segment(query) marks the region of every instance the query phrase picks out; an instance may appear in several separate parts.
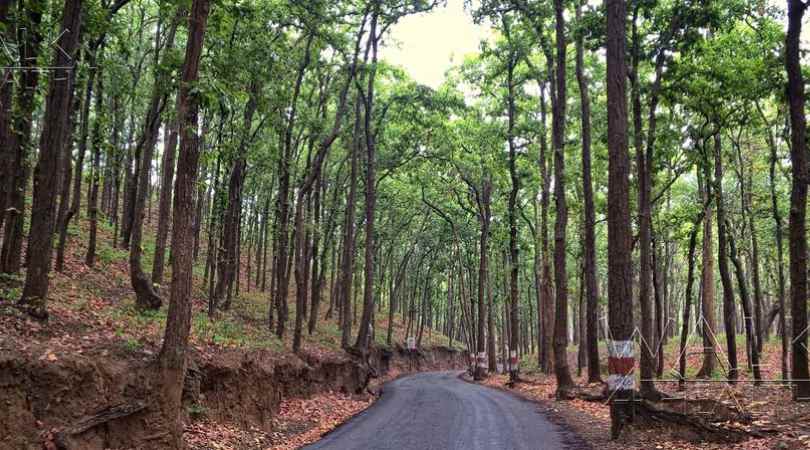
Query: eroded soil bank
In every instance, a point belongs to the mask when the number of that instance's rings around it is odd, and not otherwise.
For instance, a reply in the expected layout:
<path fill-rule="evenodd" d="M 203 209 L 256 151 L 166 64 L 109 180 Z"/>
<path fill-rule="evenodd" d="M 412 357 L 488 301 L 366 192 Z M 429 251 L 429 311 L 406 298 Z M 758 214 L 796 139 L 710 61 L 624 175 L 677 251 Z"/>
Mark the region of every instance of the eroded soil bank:
<path fill-rule="evenodd" d="M 58 448 L 79 449 L 136 448 L 162 448 L 161 424 L 155 423 L 152 366 L 155 353 L 147 351 L 114 354 L 101 351 L 59 356 L 46 352 L 36 359 L 22 353 L 9 352 L 0 356 L 0 449 Z M 270 431 L 283 399 L 304 398 L 326 391 L 359 394 L 373 390 L 376 380 L 411 371 L 463 368 L 465 363 L 462 353 L 445 347 L 433 347 L 414 353 L 401 348 L 387 349 L 375 348 L 365 359 L 350 355 L 330 356 L 303 355 L 299 357 L 269 352 L 228 350 L 213 354 L 195 355 L 191 362 L 184 388 L 185 422 L 193 421 L 199 414 L 211 421 Z"/>

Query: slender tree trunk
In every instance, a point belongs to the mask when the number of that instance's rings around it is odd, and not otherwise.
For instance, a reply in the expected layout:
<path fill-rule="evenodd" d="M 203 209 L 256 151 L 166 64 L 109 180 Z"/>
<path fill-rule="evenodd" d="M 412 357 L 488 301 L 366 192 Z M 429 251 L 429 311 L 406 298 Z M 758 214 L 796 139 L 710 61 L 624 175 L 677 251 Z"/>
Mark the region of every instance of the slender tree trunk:
<path fill-rule="evenodd" d="M 789 348 L 786 330 L 787 325 L 786 320 L 785 289 L 784 261 L 783 248 L 783 222 L 779 207 L 778 196 L 776 188 L 776 165 L 778 161 L 776 142 L 771 128 L 767 121 L 765 115 L 757 103 L 757 108 L 760 115 L 768 127 L 767 134 L 770 153 L 769 175 L 771 206 L 771 210 L 774 223 L 775 233 L 777 259 L 776 263 L 777 281 L 777 304 L 779 308 L 779 326 L 783 333 L 781 341 L 781 363 L 782 380 L 789 380 L 789 369 L 788 365 L 789 355 Z M 767 330 L 769 326 L 764 327 Z"/>
<path fill-rule="evenodd" d="M 71 198 L 71 183 L 73 176 L 73 161 L 72 157 L 73 143 L 74 138 L 73 131 L 75 127 L 75 118 L 81 115 L 82 103 L 79 97 L 74 94 L 78 84 L 81 85 L 81 74 L 78 74 L 76 80 L 70 80 L 73 84 L 70 95 L 71 97 L 72 112 L 70 115 L 63 140 L 64 149 L 62 151 L 61 169 L 58 176 L 61 184 L 59 195 L 59 200 L 54 231 L 58 233 L 59 237 L 56 247 L 56 255 L 54 265 L 54 270 L 61 273 L 64 269 L 64 245 L 66 240 L 67 228 L 67 222 L 69 213 Z"/>
<path fill-rule="evenodd" d="M 702 258 L 702 267 L 701 290 L 702 294 L 701 309 L 701 316 L 698 320 L 698 326 L 702 329 L 703 343 L 703 364 L 696 376 L 701 377 L 711 378 L 715 368 L 717 343 L 716 338 L 717 331 L 715 313 L 715 291 L 714 258 L 712 226 L 711 183 L 708 177 L 703 182 L 704 210 Z"/>
<path fill-rule="evenodd" d="M 653 320 L 651 308 L 652 279 L 651 236 L 651 167 L 648 167 L 648 161 L 643 143 L 641 92 L 639 78 L 640 38 L 637 27 L 637 19 L 639 4 L 635 2 L 632 24 L 632 64 L 630 80 L 631 84 L 634 147 L 636 152 L 636 164 L 638 185 L 639 257 L 639 277 L 638 300 L 641 315 L 640 324 L 642 342 L 640 348 L 641 353 L 640 364 L 640 391 L 645 396 L 654 398 L 658 397 L 654 383 L 656 361 L 653 354 L 655 344 L 653 336 Z"/>
<path fill-rule="evenodd" d="M 477 361 L 474 376 L 475 380 L 482 380 L 485 376 L 485 371 L 487 367 L 485 331 L 486 303 L 486 287 L 489 276 L 488 259 L 488 243 L 490 223 L 491 211 L 490 207 L 492 186 L 489 178 L 485 175 L 482 185 L 480 194 L 479 211 L 480 226 L 479 249 L 478 292 L 478 298 L 476 340 Z"/>
<path fill-rule="evenodd" d="M 103 77 L 102 68 L 100 67 L 97 72 L 98 82 L 97 80 L 95 115 L 92 141 L 93 153 L 92 168 L 91 189 L 89 197 L 88 195 L 89 219 L 90 225 L 88 246 L 85 259 L 86 266 L 94 267 L 97 242 L 98 214 L 98 199 L 100 175 L 100 161 L 104 140 L 102 135 L 103 125 Z"/>
<path fill-rule="evenodd" d="M 20 20 L 24 25 L 25 33 L 20 40 L 24 44 L 20 47 L 19 64 L 23 68 L 19 73 L 19 81 L 16 93 L 16 112 L 12 117 L 12 146 L 9 150 L 11 157 L 9 169 L 10 174 L 7 206 L 0 214 L 4 214 L 3 229 L 3 243 L 0 255 L 0 273 L 19 273 L 22 264 L 23 230 L 25 211 L 25 192 L 30 172 L 29 161 L 29 149 L 32 138 L 32 127 L 35 98 L 39 81 L 39 71 L 35 69 L 38 59 L 42 34 L 40 27 L 43 12 L 46 8 L 44 0 L 19 0 Z"/>
<path fill-rule="evenodd" d="M 98 49 L 102 42 L 100 39 L 92 42 L 87 54 L 87 63 L 89 67 L 86 84 L 84 98 L 82 102 L 80 118 L 80 126 L 76 161 L 73 173 L 73 181 L 70 207 L 66 212 L 60 225 L 60 234 L 57 249 L 56 270 L 61 272 L 63 269 L 65 248 L 67 244 L 68 233 L 67 233 L 70 222 L 75 215 L 79 214 L 84 161 L 89 133 L 89 114 L 93 88 L 98 70 L 96 60 Z"/>
<path fill-rule="evenodd" d="M 164 147 L 163 157 L 161 171 L 161 188 L 159 196 L 158 217 L 158 225 L 156 238 L 152 272 L 152 282 L 158 285 L 162 285 L 164 272 L 166 247 L 168 240 L 171 212 L 172 195 L 177 147 L 178 133 L 177 118 L 170 123 L 168 139 Z"/>
<path fill-rule="evenodd" d="M 339 295 L 342 321 L 341 348 L 348 348 L 351 334 L 352 319 L 351 308 L 355 244 L 354 228 L 355 214 L 355 202 L 357 187 L 358 154 L 360 150 L 359 134 L 360 136 L 361 106 L 358 98 L 356 102 L 353 140 L 350 146 L 351 155 L 350 184 L 349 191 L 346 201 L 345 219 L 344 224 L 343 253 L 341 259 L 340 287 L 341 291 Z"/>
<path fill-rule="evenodd" d="M 540 229 L 542 254 L 541 295 L 543 299 L 541 312 L 542 322 L 542 345 L 540 351 L 540 365 L 544 373 L 550 374 L 552 370 L 553 354 L 553 339 L 554 309 L 553 286 L 551 272 L 549 237 L 548 227 L 549 221 L 550 197 L 550 178 L 547 154 L 546 125 L 546 103 L 543 97 L 544 91 L 541 86 L 541 118 L 543 133 L 540 143 L 540 172 L 542 185 L 541 200 L 541 218 Z M 550 91 L 554 90 L 552 83 L 549 83 Z"/>
<path fill-rule="evenodd" d="M 283 137 L 282 153 L 279 158 L 279 188 L 277 200 L 277 228 L 275 232 L 277 256 L 275 269 L 276 283 L 276 290 L 274 294 L 277 312 L 276 333 L 279 338 L 284 338 L 288 316 L 287 302 L 289 283 L 289 264 L 292 259 L 289 255 L 293 255 L 289 247 L 290 193 L 291 164 L 293 157 L 293 135 L 295 127 L 299 97 L 302 89 L 304 76 L 311 61 L 310 51 L 313 38 L 311 35 L 307 40 L 306 48 L 298 71 L 291 101 L 289 117 Z"/>
<path fill-rule="evenodd" d="M 695 260 L 695 256 L 697 236 L 704 213 L 702 211 L 695 221 L 690 235 L 688 257 L 688 270 L 682 320 L 682 326 L 679 351 L 679 387 L 681 391 L 685 388 L 686 370 L 686 348 L 689 331 L 690 316 L 692 305 L 692 293 L 694 278 Z"/>
<path fill-rule="evenodd" d="M 253 117 L 258 106 L 259 84 L 252 82 L 249 90 L 250 95 L 244 110 L 242 136 L 238 151 L 229 175 L 227 199 L 227 206 L 224 214 L 221 259 L 218 263 L 217 280 L 213 298 L 209 303 L 209 317 L 213 317 L 217 308 L 221 306 L 227 310 L 231 297 L 230 292 L 234 283 L 239 284 L 237 269 L 239 264 L 238 248 L 240 240 L 239 231 L 242 213 L 242 194 L 247 163 L 247 152 L 251 141 Z M 223 305 L 223 299 L 227 294 L 227 299 Z"/>
<path fill-rule="evenodd" d="M 736 275 L 741 298 L 741 304 L 743 309 L 744 325 L 747 341 L 747 350 L 749 365 L 753 372 L 755 385 L 759 385 L 762 378 L 760 368 L 759 348 L 754 327 L 753 312 L 745 275 L 742 264 L 739 258 L 735 241 L 733 235 L 729 233 L 730 258 L 735 268 Z"/>
<path fill-rule="evenodd" d="M 140 161 L 136 171 L 136 176 L 134 181 L 136 194 L 131 208 L 132 222 L 130 233 L 130 254 L 129 258 L 131 283 L 136 295 L 136 305 L 141 309 L 157 309 L 161 307 L 162 301 L 157 293 L 151 280 L 143 270 L 141 260 L 143 249 L 141 248 L 144 217 L 146 213 L 146 204 L 149 193 L 151 166 L 160 128 L 162 114 L 168 100 L 169 93 L 164 84 L 170 75 L 159 67 L 167 64 L 167 56 L 161 57 L 161 52 L 170 53 L 174 45 L 174 40 L 181 16 L 179 12 L 172 22 L 166 38 L 165 48 L 161 48 L 159 27 L 156 35 L 155 54 L 155 80 L 149 106 L 143 128 L 143 133 L 139 139 L 136 152 L 140 154 Z"/>
<path fill-rule="evenodd" d="M 557 381 L 557 398 L 567 398 L 574 383 L 569 370 L 567 358 L 568 294 L 567 288 L 566 251 L 566 234 L 568 218 L 565 181 L 565 156 L 564 152 L 566 109 L 566 43 L 563 0 L 555 0 L 556 34 L 557 57 L 556 72 L 557 91 L 553 117 L 553 134 L 555 185 L 555 201 L 556 211 L 554 259 L 556 295 L 556 307 L 554 329 L 554 351 L 555 373 Z"/>
<path fill-rule="evenodd" d="M 514 50 L 510 49 L 507 71 L 507 111 L 508 115 L 507 136 L 509 151 L 509 160 L 508 165 L 511 184 L 507 207 L 509 226 L 509 326 L 512 331 L 508 340 L 509 354 L 504 356 L 508 358 L 509 379 L 511 384 L 518 380 L 518 357 L 517 359 L 519 329 L 518 316 L 519 299 L 518 280 L 519 270 L 518 247 L 517 200 L 521 186 L 517 171 L 517 159 L 514 129 L 517 111 L 515 97 L 515 69 L 518 62 L 518 55 Z M 558 208 L 561 203 L 558 197 Z M 557 151 L 562 152 L 559 148 Z"/>
<path fill-rule="evenodd" d="M 725 208 L 723 201 L 723 191 L 722 187 L 723 177 L 722 149 L 720 136 L 718 132 L 714 136 L 715 174 L 713 182 L 715 196 L 718 242 L 718 265 L 720 272 L 723 289 L 723 299 L 724 325 L 726 338 L 729 366 L 727 375 L 729 383 L 734 384 L 738 377 L 738 369 L 736 345 L 736 307 L 732 282 L 728 264 L 728 232 L 726 227 Z"/>
<path fill-rule="evenodd" d="M 584 221 L 583 251 L 585 299 L 586 306 L 584 347 L 587 351 L 588 383 L 601 382 L 598 347 L 597 324 L 598 285 L 596 275 L 595 212 L 591 174 L 591 153 L 590 100 L 588 90 L 588 79 L 584 72 L 584 38 L 580 33 L 576 42 L 576 72 L 580 94 L 582 146 L 582 173 L 583 185 Z M 581 2 L 576 9 L 576 21 L 581 21 Z M 584 343 L 580 342 L 581 348 Z"/>
<path fill-rule="evenodd" d="M 2 69 L 3 83 L 0 87 L 0 150 L 0 187 L 0 231 L 3 227 L 10 193 L 13 188 L 13 175 L 10 168 L 14 157 L 13 141 L 15 136 L 12 130 L 14 79 L 14 75 L 11 69 L 7 67 Z M 0 23 L 3 27 L 3 31 L 0 35 L 3 40 L 16 40 L 15 32 L 17 26 L 12 26 L 9 11 L 14 3 L 10 1 L 5 1 L 0 6 Z M 15 61 L 4 59 L 4 63 L 12 63 Z"/>
<path fill-rule="evenodd" d="M 372 14 L 368 44 L 371 48 L 371 65 L 367 78 L 367 85 L 364 100 L 364 130 L 366 149 L 366 180 L 365 211 L 365 253 L 364 296 L 362 317 L 355 346 L 366 352 L 368 348 L 370 329 L 375 300 L 374 290 L 375 264 L 374 254 L 375 249 L 376 170 L 376 129 L 372 127 L 375 96 L 375 90 L 374 83 L 376 79 L 378 56 L 378 46 L 381 35 L 378 31 L 377 27 L 380 4 L 377 0 L 374 13 Z"/>

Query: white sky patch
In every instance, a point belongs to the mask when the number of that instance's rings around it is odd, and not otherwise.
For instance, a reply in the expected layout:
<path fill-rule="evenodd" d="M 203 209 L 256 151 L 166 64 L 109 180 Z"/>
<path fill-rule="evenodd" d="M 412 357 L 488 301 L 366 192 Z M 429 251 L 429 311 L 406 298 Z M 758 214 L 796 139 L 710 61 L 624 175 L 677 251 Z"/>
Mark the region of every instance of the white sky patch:
<path fill-rule="evenodd" d="M 464 10 L 464 0 L 448 0 L 446 7 L 439 7 L 430 12 L 406 17 L 393 26 L 381 51 L 381 56 L 390 63 L 404 67 L 413 79 L 422 84 L 436 88 L 443 82 L 445 73 L 450 68 L 461 63 L 467 54 L 477 53 L 479 49 L 479 42 L 491 37 L 491 28 L 485 25 L 476 25 L 469 12 Z"/>
<path fill-rule="evenodd" d="M 447 6 L 437 8 L 430 12 L 406 17 L 390 29 L 381 49 L 381 57 L 390 63 L 404 68 L 415 81 L 436 89 L 444 81 L 446 70 L 461 63 L 466 55 L 478 53 L 480 41 L 492 39 L 493 29 L 486 24 L 480 25 L 475 24 L 469 11 L 465 11 L 464 0 L 447 0 Z M 801 39 L 806 50 L 810 45 L 810 27 L 804 25 Z M 785 10 L 785 0 L 768 0 L 769 5 Z M 601 1 L 588 0 L 592 4 L 597 4 Z M 787 19 L 783 16 L 782 21 L 786 27 Z"/>

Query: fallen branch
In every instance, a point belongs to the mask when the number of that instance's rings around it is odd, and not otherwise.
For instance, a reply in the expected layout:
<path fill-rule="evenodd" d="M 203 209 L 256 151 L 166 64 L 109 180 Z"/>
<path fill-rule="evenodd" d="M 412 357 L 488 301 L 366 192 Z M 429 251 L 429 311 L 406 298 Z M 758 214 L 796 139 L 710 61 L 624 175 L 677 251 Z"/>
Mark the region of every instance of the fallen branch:
<path fill-rule="evenodd" d="M 130 402 L 108 407 L 94 414 L 87 416 L 58 432 L 54 436 L 54 443 L 58 449 L 63 450 L 69 449 L 69 438 L 79 435 L 95 427 L 117 419 L 124 418 L 141 411 L 146 408 L 146 402 L 140 401 Z"/>

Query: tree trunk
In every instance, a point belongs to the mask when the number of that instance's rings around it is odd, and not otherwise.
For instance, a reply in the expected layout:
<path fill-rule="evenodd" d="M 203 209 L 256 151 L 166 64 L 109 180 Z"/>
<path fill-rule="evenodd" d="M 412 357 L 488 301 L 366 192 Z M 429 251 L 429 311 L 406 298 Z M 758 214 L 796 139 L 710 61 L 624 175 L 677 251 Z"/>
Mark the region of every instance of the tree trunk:
<path fill-rule="evenodd" d="M 582 171 L 583 185 L 584 221 L 583 252 L 585 299 L 586 308 L 585 321 L 585 333 L 584 346 L 587 351 L 588 383 L 601 382 L 599 363 L 597 321 L 598 288 L 596 274 L 595 212 L 591 174 L 591 147 L 590 102 L 588 90 L 588 80 L 584 70 L 584 36 L 580 33 L 576 42 L 576 73 L 580 94 L 582 146 Z M 576 9 L 576 21 L 581 21 L 581 2 Z"/>
<path fill-rule="evenodd" d="M 180 137 L 180 145 L 173 203 L 173 228 L 171 248 L 172 256 L 172 277 L 170 289 L 170 300 L 165 335 L 158 361 L 160 368 L 160 395 L 163 418 L 170 431 L 169 445 L 174 448 L 183 448 L 182 425 L 180 416 L 181 400 L 186 370 L 186 357 L 191 321 L 191 308 L 193 249 L 193 200 L 200 153 L 199 138 L 196 134 L 198 119 L 199 100 L 193 88 L 197 80 L 209 5 L 208 0 L 194 0 L 191 9 L 185 59 L 181 77 L 178 105 L 178 121 Z"/>
<path fill-rule="evenodd" d="M 3 227 L 10 193 L 13 188 L 13 178 L 11 170 L 11 164 L 14 157 L 12 123 L 13 109 L 14 75 L 11 69 L 7 67 L 2 69 L 3 82 L 0 86 L 0 150 L 0 187 L 0 231 Z M 3 27 L 3 31 L 0 36 L 4 40 L 16 40 L 15 32 L 16 26 L 12 27 L 9 11 L 14 3 L 5 0 L 0 6 L 0 23 Z M 14 62 L 12 59 L 4 62 Z"/>
<path fill-rule="evenodd" d="M 543 95 L 544 91 L 541 85 L 541 118 L 543 133 L 540 143 L 540 149 L 539 162 L 542 187 L 541 198 L 541 221 L 540 226 L 542 257 L 542 264 L 541 283 L 540 287 L 542 300 L 541 316 L 542 342 L 540 353 L 540 366 L 545 374 L 550 374 L 552 370 L 553 354 L 553 342 L 554 304 L 549 245 L 549 234 L 548 230 L 550 202 L 550 178 L 547 154 L 546 125 L 546 103 Z M 550 91 L 554 90 L 553 84 L 549 83 Z"/>
<path fill-rule="evenodd" d="M 73 176 L 73 163 L 72 154 L 75 123 L 75 118 L 81 115 L 82 100 L 74 94 L 78 84 L 81 85 L 80 78 L 83 78 L 80 72 L 75 80 L 72 80 L 73 86 L 70 93 L 71 111 L 63 140 L 64 149 L 62 151 L 61 169 L 58 175 L 61 186 L 59 194 L 59 200 L 54 231 L 58 233 L 59 237 L 56 247 L 56 256 L 54 264 L 54 270 L 61 273 L 64 269 L 64 245 L 66 240 L 67 228 L 67 222 L 69 213 L 71 196 L 71 183 Z M 75 66 L 78 67 L 80 61 L 78 59 Z"/>
<path fill-rule="evenodd" d="M 609 171 L 608 180 L 608 289 L 609 323 L 612 340 L 608 342 L 609 370 L 608 386 L 613 394 L 611 405 L 611 435 L 616 439 L 632 413 L 632 399 L 634 388 L 634 345 L 631 339 L 633 328 L 632 286 L 633 282 L 631 254 L 630 197 L 629 179 L 630 163 L 627 151 L 627 119 L 625 43 L 626 7 L 624 0 L 606 0 L 607 23 L 606 39 L 608 132 Z"/>
<path fill-rule="evenodd" d="M 729 235 L 730 258 L 735 268 L 736 275 L 741 298 L 741 304 L 743 309 L 744 325 L 747 341 L 747 351 L 750 368 L 753 370 L 755 385 L 759 385 L 762 378 L 760 369 L 759 346 L 754 328 L 753 314 L 751 302 L 746 282 L 746 277 L 738 255 L 735 240 L 732 234 Z"/>
<path fill-rule="evenodd" d="M 517 160 L 515 137 L 515 124 L 517 111 L 515 93 L 515 71 L 518 61 L 518 56 L 516 51 L 510 48 L 507 70 L 507 113 L 508 117 L 507 134 L 509 153 L 509 159 L 508 163 L 511 186 L 508 199 L 509 241 L 509 312 L 508 319 L 511 332 L 509 336 L 508 347 L 509 354 L 505 356 L 508 368 L 510 382 L 515 383 L 518 378 L 517 354 L 519 343 L 519 331 L 518 312 L 519 302 L 518 279 L 519 272 L 517 211 L 517 201 L 521 186 L 517 171 Z"/>
<path fill-rule="evenodd" d="M 722 149 L 720 136 L 718 132 L 713 139 L 714 143 L 715 173 L 713 183 L 707 179 L 707 183 L 713 184 L 715 197 L 718 241 L 718 265 L 720 272 L 723 289 L 723 299 L 724 325 L 726 338 L 729 366 L 727 375 L 729 383 L 734 384 L 738 377 L 738 368 L 736 346 L 736 305 L 734 301 L 734 293 L 728 263 L 728 253 L 727 234 L 722 184 L 723 180 Z"/>
<path fill-rule="evenodd" d="M 376 141 L 377 129 L 372 127 L 375 96 L 375 88 L 374 83 L 376 79 L 378 58 L 378 46 L 381 35 L 378 31 L 378 19 L 380 12 L 380 1 L 376 1 L 371 19 L 368 42 L 371 52 L 371 66 L 368 70 L 366 92 L 363 97 L 364 111 L 364 130 L 366 150 L 365 240 L 364 286 L 363 309 L 355 346 L 366 352 L 369 346 L 370 329 L 375 300 L 374 290 L 375 264 L 375 234 L 376 184 Z M 367 46 L 366 53 L 370 50 Z"/>
<path fill-rule="evenodd" d="M 76 161 L 73 173 L 73 181 L 70 207 L 63 218 L 60 227 L 60 232 L 57 250 L 56 269 L 59 273 L 63 270 L 64 254 L 67 241 L 69 223 L 75 215 L 79 214 L 81 195 L 81 188 L 83 177 L 83 169 L 89 131 L 89 114 L 94 82 L 98 71 L 96 62 L 98 49 L 102 42 L 101 40 L 94 40 L 87 52 L 87 63 L 89 67 L 86 84 L 84 97 L 81 108 L 79 138 Z"/>
<path fill-rule="evenodd" d="M 93 153 L 92 167 L 91 190 L 88 198 L 89 218 L 90 225 L 88 245 L 85 260 L 86 265 L 90 267 L 94 267 L 97 242 L 98 214 L 98 199 L 100 175 L 100 161 L 102 149 L 104 142 L 102 134 L 103 126 L 103 77 L 102 68 L 98 68 L 97 71 L 98 82 L 97 80 L 95 115 L 92 141 Z"/>
<path fill-rule="evenodd" d="M 159 196 L 158 217 L 158 225 L 155 243 L 155 248 L 152 272 L 152 282 L 157 285 L 162 285 L 164 272 L 166 247 L 168 240 L 171 212 L 172 195 L 177 147 L 178 133 L 177 118 L 169 124 L 170 129 L 167 141 L 164 148 L 161 171 L 161 188 Z"/>
<path fill-rule="evenodd" d="M 480 233 L 479 240 L 478 298 L 476 338 L 476 348 L 477 354 L 476 369 L 474 375 L 475 380 L 482 380 L 485 376 L 485 371 L 487 367 L 485 331 L 486 303 L 486 289 L 489 276 L 488 260 L 489 234 L 491 211 L 491 196 L 492 186 L 489 178 L 485 175 L 481 188 L 479 206 Z"/>
<path fill-rule="evenodd" d="M 770 154 L 769 175 L 771 206 L 772 217 L 774 221 L 777 261 L 777 302 L 779 309 L 779 322 L 783 335 L 781 339 L 781 364 L 782 380 L 789 380 L 789 369 L 788 364 L 789 354 L 787 334 L 785 295 L 784 257 L 783 252 L 783 223 L 781 214 L 779 208 L 778 196 L 776 188 L 776 165 L 778 160 L 776 142 L 772 129 L 768 123 L 762 110 L 757 103 L 758 111 L 763 120 L 768 126 L 767 137 Z M 769 326 L 764 327 L 767 330 Z"/>
<path fill-rule="evenodd" d="M 554 105 L 553 124 L 553 134 L 555 185 L 555 203 L 556 209 L 554 258 L 556 295 L 556 305 L 554 329 L 554 351 L 555 373 L 557 381 L 557 398 L 567 398 L 574 383 L 569 370 L 567 358 L 568 294 L 567 288 L 566 251 L 566 234 L 568 218 L 565 184 L 565 156 L 564 152 L 566 109 L 566 43 L 563 0 L 555 0 L 556 55 L 556 101 Z"/>
<path fill-rule="evenodd" d="M 273 295 L 277 312 L 276 333 L 279 338 L 284 338 L 288 316 L 287 300 L 289 284 L 289 264 L 292 260 L 289 245 L 290 199 L 290 186 L 291 170 L 290 166 L 293 161 L 293 136 L 296 120 L 299 97 L 302 89 L 304 76 L 311 61 L 310 47 L 313 39 L 311 35 L 307 41 L 305 52 L 298 70 L 290 106 L 289 118 L 283 136 L 282 153 L 279 157 L 279 187 L 277 201 L 277 218 L 275 234 L 277 252 L 274 271 L 276 279 L 276 290 Z"/>
<path fill-rule="evenodd" d="M 345 219 L 344 224 L 343 253 L 341 257 L 340 292 L 339 299 L 342 320 L 341 347 L 348 349 L 352 323 L 351 304 L 355 246 L 354 226 L 355 216 L 355 202 L 357 187 L 358 154 L 360 150 L 360 143 L 359 139 L 361 118 L 361 106 L 358 98 L 356 102 L 353 139 L 350 145 L 351 158 L 350 185 L 346 202 Z"/>
<path fill-rule="evenodd" d="M 651 172 L 643 143 L 641 89 L 639 79 L 640 37 L 638 32 L 637 19 L 639 4 L 635 3 L 632 25 L 632 66 L 630 74 L 634 138 L 634 146 L 636 153 L 636 164 L 638 184 L 639 274 L 638 302 L 641 315 L 640 324 L 642 342 L 640 346 L 641 355 L 640 362 L 640 390 L 643 396 L 657 397 L 654 381 L 656 363 L 653 353 L 655 345 L 652 326 L 653 322 L 651 307 L 652 280 L 651 235 Z"/>
<path fill-rule="evenodd" d="M 146 210 L 146 203 L 149 193 L 151 166 L 161 124 L 161 116 L 168 100 L 169 93 L 165 85 L 170 73 L 165 73 L 167 69 L 159 67 L 167 65 L 167 56 L 160 57 L 161 50 L 170 53 L 174 45 L 174 40 L 181 16 L 179 12 L 177 16 L 172 22 L 166 40 L 165 48 L 161 48 L 159 41 L 159 28 L 156 36 L 154 85 L 141 136 L 137 145 L 136 154 L 140 154 L 140 161 L 137 167 L 136 176 L 134 181 L 136 194 L 131 208 L 132 218 L 132 224 L 130 232 L 130 254 L 129 258 L 131 283 L 136 295 L 136 304 L 139 309 L 157 309 L 161 307 L 162 301 L 155 290 L 150 277 L 146 275 L 141 264 L 142 249 L 143 223 Z"/>
<path fill-rule="evenodd" d="M 682 320 L 682 326 L 679 351 L 679 387 L 681 391 L 685 388 L 686 369 L 686 347 L 689 331 L 690 316 L 692 305 L 692 293 L 694 277 L 695 261 L 695 255 L 697 236 L 704 213 L 703 210 L 694 222 L 690 235 L 688 257 L 688 270 Z"/>
<path fill-rule="evenodd" d="M 209 317 L 213 317 L 217 308 L 221 305 L 226 310 L 231 298 L 231 289 L 235 281 L 238 286 L 237 268 L 239 261 L 238 253 L 239 239 L 239 228 L 242 212 L 242 193 L 247 165 L 247 152 L 251 141 L 253 117 L 257 108 L 260 85 L 252 81 L 249 89 L 250 95 L 244 110 L 242 136 L 232 169 L 229 175 L 227 205 L 224 215 L 223 227 L 221 260 L 218 262 L 217 281 L 213 297 L 209 303 Z M 227 294 L 227 300 L 222 304 L 223 299 Z"/>
<path fill-rule="evenodd" d="M 701 377 L 711 378 L 715 368 L 717 343 L 716 342 L 715 293 L 714 257 L 712 228 L 711 183 L 706 179 L 702 181 L 703 187 L 704 214 L 703 221 L 702 271 L 701 286 L 702 297 L 701 306 L 701 319 L 699 319 L 698 324 L 702 331 L 703 341 L 703 364 L 696 376 Z"/>
<path fill-rule="evenodd" d="M 22 295 L 19 303 L 27 309 L 30 315 L 38 319 L 47 319 L 47 301 L 54 229 L 54 215 L 53 200 L 56 194 L 58 164 L 65 147 L 64 142 L 75 79 L 74 59 L 78 51 L 81 28 L 81 18 L 82 0 L 65 0 L 60 34 L 57 44 L 63 51 L 55 52 L 53 66 L 60 68 L 51 72 L 51 78 L 45 105 L 45 111 L 39 149 L 39 158 L 34 174 L 34 181 L 32 211 L 28 245 L 28 267 Z"/>
<path fill-rule="evenodd" d="M 800 59 L 802 19 L 807 5 L 800 0 L 788 0 L 788 29 L 786 37 L 785 64 L 788 77 L 788 101 L 790 110 L 792 179 L 791 204 L 789 219 L 790 264 L 792 335 L 792 377 L 794 381 L 794 395 L 796 399 L 810 400 L 810 371 L 808 367 L 807 332 L 807 300 L 808 296 L 807 277 L 807 259 L 806 214 L 808 183 L 808 174 L 804 83 Z"/>

